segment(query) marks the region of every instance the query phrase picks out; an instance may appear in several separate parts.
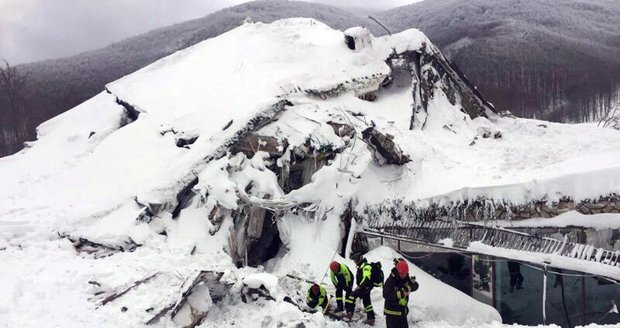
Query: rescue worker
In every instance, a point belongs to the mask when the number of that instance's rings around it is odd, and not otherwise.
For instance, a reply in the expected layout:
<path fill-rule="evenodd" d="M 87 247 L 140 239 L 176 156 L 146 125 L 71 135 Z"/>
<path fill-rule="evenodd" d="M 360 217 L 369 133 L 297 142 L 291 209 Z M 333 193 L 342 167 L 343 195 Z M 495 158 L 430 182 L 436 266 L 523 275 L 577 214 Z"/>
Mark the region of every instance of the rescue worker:
<path fill-rule="evenodd" d="M 344 303 L 354 303 L 355 299 L 351 296 L 353 284 L 353 277 L 352 273 L 348 267 L 343 263 L 338 263 L 337 261 L 333 261 L 330 265 L 330 278 L 336 289 L 336 300 L 337 306 L 335 312 L 336 315 L 341 315 L 344 311 Z M 343 299 L 343 291 L 345 296 Z"/>
<path fill-rule="evenodd" d="M 515 286 L 518 290 L 522 289 L 522 284 L 524 279 L 523 276 L 520 271 L 520 263 L 515 261 L 507 261 L 508 271 L 509 269 L 510 281 L 510 293 L 514 292 Z"/>
<path fill-rule="evenodd" d="M 328 301 L 326 290 L 321 286 L 315 283 L 316 284 L 311 285 L 307 292 L 306 303 L 312 310 L 318 306 L 324 314 L 328 312 L 327 311 L 329 306 Z"/>
<path fill-rule="evenodd" d="M 385 300 L 384 307 L 384 312 L 386 319 L 386 328 L 408 328 L 407 315 L 409 311 L 408 306 L 409 294 L 418 289 L 419 285 L 415 280 L 415 277 L 411 278 L 409 275 L 409 269 L 406 261 L 399 259 L 395 266 L 392 270 L 383 287 L 383 296 Z"/>
<path fill-rule="evenodd" d="M 360 254 L 352 256 L 357 266 L 356 279 L 357 288 L 351 293 L 353 300 L 351 303 L 347 303 L 348 307 L 346 311 L 345 319 L 349 320 L 352 318 L 355 306 L 355 301 L 357 298 L 361 298 L 365 313 L 367 314 L 367 318 L 363 323 L 373 326 L 375 322 L 375 315 L 370 296 L 371 291 L 375 284 L 373 281 L 372 268 L 371 264 Z M 382 282 L 378 285 L 381 286 Z"/>

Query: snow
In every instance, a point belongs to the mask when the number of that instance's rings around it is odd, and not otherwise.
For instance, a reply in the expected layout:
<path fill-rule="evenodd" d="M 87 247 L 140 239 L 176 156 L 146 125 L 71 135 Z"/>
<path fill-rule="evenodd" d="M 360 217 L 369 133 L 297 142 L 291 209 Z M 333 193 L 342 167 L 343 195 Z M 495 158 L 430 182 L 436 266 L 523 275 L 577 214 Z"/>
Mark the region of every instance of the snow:
<path fill-rule="evenodd" d="M 108 90 L 38 127 L 38 140 L 16 155 L 0 159 L 0 323 L 9 327 L 67 326 L 140 327 L 158 311 L 178 301 L 189 280 L 202 270 L 221 271 L 234 286 L 263 284 L 277 299 L 244 304 L 232 295 L 220 305 L 213 304 L 208 289 L 201 285 L 189 302 L 199 309 L 210 309 L 204 327 L 263 327 L 304 325 L 308 327 L 346 327 L 343 323 L 329 321 L 320 314 L 309 314 L 282 300 L 285 294 L 302 301 L 308 285 L 285 276 L 289 274 L 330 286 L 326 266 L 335 258 L 354 268 L 353 262 L 337 255 L 343 235 L 339 216 L 350 204 L 356 211 L 385 199 L 401 199 L 422 204 L 433 199 L 445 202 L 485 196 L 520 203 L 544 197 L 550 201 L 566 195 L 578 200 L 620 192 L 620 132 L 587 124 L 567 125 L 533 120 L 498 117 L 469 119 L 438 90 L 430 103 L 426 128 L 410 130 L 411 84 L 381 90 L 375 103 L 361 100 L 355 95 L 377 81 L 355 82 L 374 74 L 381 77 L 389 72 L 385 60 L 390 53 L 419 49 L 430 41 L 417 29 L 371 40 L 373 44 L 353 53 L 344 45 L 342 33 L 312 19 L 287 19 L 268 24 L 247 24 L 222 35 L 176 53 L 106 86 Z M 311 183 L 286 195 L 277 184 L 278 177 L 267 168 L 267 154 L 259 150 L 254 157 L 224 154 L 221 148 L 256 117 L 270 112 L 270 106 L 285 98 L 293 104 L 258 132 L 302 147 L 308 139 L 315 148 L 328 145 L 343 152 L 312 176 Z M 313 202 L 313 214 L 286 212 L 277 222 L 285 246 L 261 268 L 234 268 L 229 239 L 239 227 L 229 212 L 237 209 L 238 195 L 252 182 L 251 196 L 295 203 Z M 422 287 L 412 295 L 410 320 L 420 327 L 501 327 L 497 311 L 438 281 L 409 264 Z M 413 161 L 404 166 L 378 167 L 362 140 L 341 138 L 326 124 L 330 121 L 348 123 L 359 132 L 373 122 L 380 131 L 394 135 L 394 140 Z M 117 244 L 131 240 L 142 245 L 132 252 L 121 252 L 101 259 L 79 252 L 61 234 L 107 244 Z M 177 193 L 197 177 L 196 197 L 173 219 Z M 156 273 L 153 279 L 103 307 L 98 293 L 120 290 Z M 366 254 L 371 261 L 381 261 L 388 275 L 395 252 L 384 247 Z M 617 215 L 588 216 L 592 227 L 619 228 Z M 346 87 L 337 97 L 324 99 L 308 96 L 302 89 L 330 90 L 341 84 Z M 585 221 L 578 215 L 569 213 L 546 222 L 562 227 Z M 217 233 L 208 217 L 216 205 L 223 209 L 223 222 Z M 129 122 L 117 98 L 131 105 L 141 113 L 137 121 Z M 384 327 L 381 295 L 377 289 L 372 296 L 380 327 Z M 531 254 L 505 251 L 512 258 L 538 263 L 544 259 Z M 164 208 L 149 220 L 136 220 L 147 206 Z M 176 146 L 178 137 L 199 136 L 188 148 Z M 479 130 L 501 131 L 502 139 L 481 138 Z M 166 316 L 156 326 L 176 328 L 177 324 Z M 551 264 L 562 260 L 580 267 L 578 260 L 551 256 Z M 472 244 L 470 250 L 485 253 L 487 246 Z M 364 113 L 364 117 L 353 117 L 349 112 Z"/>
<path fill-rule="evenodd" d="M 119 244 L 123 241 L 132 240 L 139 244 L 143 244 L 149 236 L 150 229 L 147 224 L 137 221 L 127 220 L 128 217 L 138 217 L 139 213 L 144 209 L 140 208 L 133 202 L 125 205 L 117 210 L 94 220 L 82 223 L 73 233 L 68 229 L 65 231 L 70 233 L 73 237 L 78 237 L 85 238 L 92 241 L 110 245 Z"/>
<path fill-rule="evenodd" d="M 583 227 L 597 229 L 617 229 L 620 222 L 620 214 L 609 213 L 586 215 L 580 213 L 576 211 L 569 211 L 552 218 L 536 218 L 521 220 L 496 220 L 492 222 L 495 225 L 508 228 L 539 227 Z"/>
<path fill-rule="evenodd" d="M 262 286 L 268 290 L 272 295 L 277 293 L 278 278 L 275 275 L 267 273 L 257 273 L 255 274 L 249 275 L 243 278 L 243 283 L 251 288 L 259 288 Z"/>

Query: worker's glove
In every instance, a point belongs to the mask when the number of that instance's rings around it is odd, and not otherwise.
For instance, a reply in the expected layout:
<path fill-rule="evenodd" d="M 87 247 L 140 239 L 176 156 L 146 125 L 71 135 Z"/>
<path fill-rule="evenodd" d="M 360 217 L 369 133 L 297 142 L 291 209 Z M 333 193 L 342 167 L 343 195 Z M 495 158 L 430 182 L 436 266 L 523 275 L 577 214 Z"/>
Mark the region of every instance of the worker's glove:
<path fill-rule="evenodd" d="M 400 306 L 406 306 L 407 304 L 407 300 L 404 298 L 400 298 L 398 302 Z"/>

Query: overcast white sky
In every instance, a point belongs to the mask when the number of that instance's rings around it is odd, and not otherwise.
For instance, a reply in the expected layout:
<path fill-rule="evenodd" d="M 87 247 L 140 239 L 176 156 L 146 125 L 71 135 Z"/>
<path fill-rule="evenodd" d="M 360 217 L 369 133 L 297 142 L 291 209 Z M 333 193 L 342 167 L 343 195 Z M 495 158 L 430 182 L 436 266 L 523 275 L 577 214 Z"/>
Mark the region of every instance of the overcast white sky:
<path fill-rule="evenodd" d="M 249 1 L 245 0 L 0 0 L 0 59 L 5 59 L 14 64 L 67 56 L 88 50 L 100 48 L 113 42 L 157 28 L 204 16 L 214 11 Z M 421 0 L 309 0 L 307 1 L 336 5 L 367 7 L 375 9 L 386 9 L 415 2 Z"/>

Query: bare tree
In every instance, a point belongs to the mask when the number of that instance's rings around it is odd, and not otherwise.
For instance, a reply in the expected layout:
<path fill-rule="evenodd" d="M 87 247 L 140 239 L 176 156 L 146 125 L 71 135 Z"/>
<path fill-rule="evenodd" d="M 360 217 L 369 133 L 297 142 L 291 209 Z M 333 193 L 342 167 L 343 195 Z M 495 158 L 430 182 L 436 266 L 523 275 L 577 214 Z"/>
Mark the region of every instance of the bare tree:
<path fill-rule="evenodd" d="M 620 130 L 620 107 L 618 103 L 616 103 L 616 104 L 612 106 L 608 112 L 604 115 L 598 123 L 597 126 L 605 128 L 612 128 L 618 130 Z"/>
<path fill-rule="evenodd" d="M 18 149 L 19 145 L 20 136 L 27 134 L 27 116 L 25 113 L 24 93 L 27 80 L 27 75 L 22 73 L 15 67 L 10 65 L 5 59 L 0 64 L 0 156 L 8 154 Z"/>
<path fill-rule="evenodd" d="M 26 75 L 21 73 L 17 71 L 16 67 L 10 65 L 6 60 L 2 60 L 3 64 L 0 68 L 0 87 L 3 93 L 3 95 L 7 101 L 10 108 L 14 108 L 18 107 L 17 104 L 21 99 L 23 90 L 26 83 Z"/>

